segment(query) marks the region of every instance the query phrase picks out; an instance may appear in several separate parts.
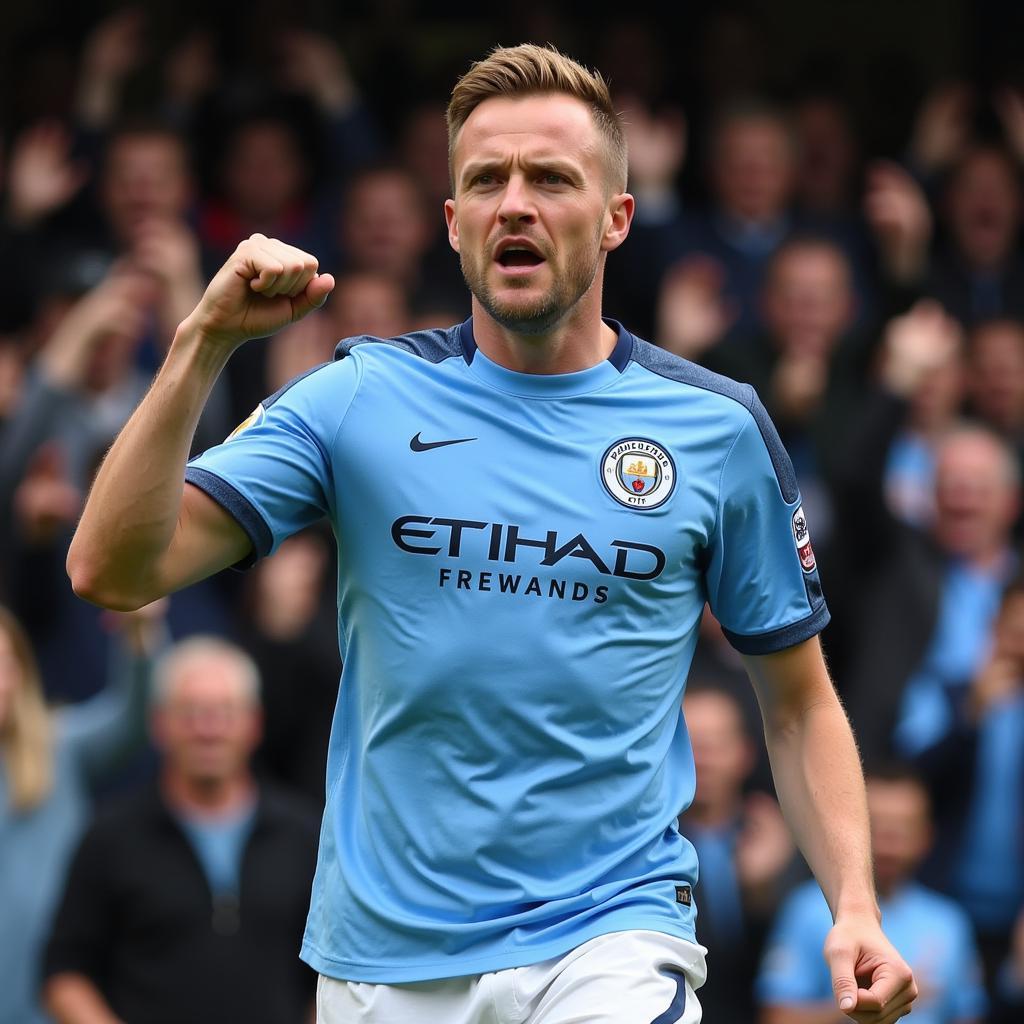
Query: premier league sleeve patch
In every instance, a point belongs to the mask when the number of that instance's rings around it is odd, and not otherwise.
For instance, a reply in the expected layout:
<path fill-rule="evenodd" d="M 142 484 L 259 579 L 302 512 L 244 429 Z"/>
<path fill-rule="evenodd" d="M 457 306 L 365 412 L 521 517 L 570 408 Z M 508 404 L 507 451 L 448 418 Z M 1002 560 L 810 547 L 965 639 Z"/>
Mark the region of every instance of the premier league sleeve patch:
<path fill-rule="evenodd" d="M 229 440 L 237 436 L 252 426 L 262 423 L 265 417 L 265 408 L 261 402 L 245 419 L 234 428 L 225 440 Z"/>
<path fill-rule="evenodd" d="M 809 530 L 801 504 L 792 515 L 792 531 L 795 545 L 802 569 L 806 573 L 811 573 L 817 568 L 809 534 Z"/>
<path fill-rule="evenodd" d="M 617 441 L 606 450 L 602 460 L 602 479 L 609 494 L 621 505 L 638 510 L 653 510 L 663 505 L 670 497 L 675 487 L 676 477 L 674 462 L 668 452 L 655 442 L 640 438 L 628 438 Z"/>

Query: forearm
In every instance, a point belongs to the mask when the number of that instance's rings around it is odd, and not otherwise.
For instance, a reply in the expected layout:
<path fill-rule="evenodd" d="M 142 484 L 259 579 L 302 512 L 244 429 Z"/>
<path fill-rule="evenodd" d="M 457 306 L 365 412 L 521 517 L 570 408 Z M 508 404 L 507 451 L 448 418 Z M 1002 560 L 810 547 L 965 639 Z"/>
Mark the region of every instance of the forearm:
<path fill-rule="evenodd" d="M 120 1018 L 113 1012 L 93 982 L 84 974 L 65 972 L 53 976 L 48 980 L 44 989 L 44 1001 L 47 1009 L 58 1024 L 121 1024 Z"/>
<path fill-rule="evenodd" d="M 824 893 L 834 918 L 846 913 L 878 917 L 871 862 L 869 825 L 863 776 L 850 725 L 827 674 L 816 640 L 747 664 L 757 686 L 763 712 L 767 747 L 781 807 L 799 846 Z M 779 678 L 802 679 L 802 684 L 789 690 L 779 684 Z M 765 676 L 771 669 L 771 659 L 777 659 L 778 675 L 771 683 Z"/>
<path fill-rule="evenodd" d="M 68 555 L 68 569 L 76 592 L 96 602 L 114 607 L 133 607 L 161 593 L 153 578 L 174 537 L 181 510 L 184 470 L 195 429 L 206 399 L 226 361 L 226 349 L 206 346 L 187 320 L 178 329 L 166 359 L 151 388 L 114 443 L 99 470 Z"/>

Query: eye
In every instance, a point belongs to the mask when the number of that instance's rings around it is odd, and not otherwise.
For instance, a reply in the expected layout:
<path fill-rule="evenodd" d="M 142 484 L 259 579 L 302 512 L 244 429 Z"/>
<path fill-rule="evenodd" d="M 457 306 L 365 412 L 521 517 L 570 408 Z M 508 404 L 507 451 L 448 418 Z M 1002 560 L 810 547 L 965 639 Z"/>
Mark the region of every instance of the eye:
<path fill-rule="evenodd" d="M 487 187 L 493 185 L 496 181 L 495 176 L 489 173 L 483 173 L 474 177 L 471 182 L 471 186 L 480 186 Z"/>
<path fill-rule="evenodd" d="M 565 176 L 556 172 L 545 172 L 541 177 L 542 183 L 546 185 L 559 185 L 567 183 L 567 180 Z"/>

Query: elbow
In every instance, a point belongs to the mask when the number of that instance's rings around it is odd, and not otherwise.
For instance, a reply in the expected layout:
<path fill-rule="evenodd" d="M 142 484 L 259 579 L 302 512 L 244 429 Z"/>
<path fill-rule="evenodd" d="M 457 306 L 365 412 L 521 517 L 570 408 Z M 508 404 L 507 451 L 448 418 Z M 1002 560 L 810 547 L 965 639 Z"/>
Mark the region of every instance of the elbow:
<path fill-rule="evenodd" d="M 151 599 L 139 593 L 115 584 L 107 578 L 103 571 L 76 553 L 73 545 L 67 557 L 66 568 L 73 592 L 85 601 L 103 608 L 121 612 L 134 611 L 148 603 Z"/>

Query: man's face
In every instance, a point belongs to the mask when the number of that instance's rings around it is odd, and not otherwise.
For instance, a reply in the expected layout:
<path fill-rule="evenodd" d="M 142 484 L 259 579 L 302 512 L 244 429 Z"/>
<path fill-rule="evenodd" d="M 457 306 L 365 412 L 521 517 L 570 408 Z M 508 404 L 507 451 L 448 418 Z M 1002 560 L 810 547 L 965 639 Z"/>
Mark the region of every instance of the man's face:
<path fill-rule="evenodd" d="M 980 415 L 999 429 L 1012 430 L 1019 428 L 1024 418 L 1024 329 L 1010 321 L 999 321 L 976 328 L 971 342 L 969 366 L 969 385 L 972 404 Z"/>
<path fill-rule="evenodd" d="M 342 225 L 343 245 L 354 266 L 361 270 L 401 279 L 413 270 L 429 244 L 430 232 L 415 182 L 400 172 L 386 170 L 360 179 L 347 197 Z"/>
<path fill-rule="evenodd" d="M 740 220 L 770 221 L 782 216 L 790 200 L 794 182 L 795 160 L 784 126 L 770 116 L 736 119 L 722 128 L 716 144 L 712 168 L 713 186 L 719 202 L 726 213 Z"/>
<path fill-rule="evenodd" d="M 140 228 L 154 219 L 177 219 L 183 216 L 190 198 L 190 183 L 183 145 L 170 135 L 154 133 L 125 136 L 115 141 L 106 162 L 101 188 L 106 214 L 115 235 L 121 244 L 127 246 L 133 244 Z"/>
<path fill-rule="evenodd" d="M 959 170 L 949 188 L 948 209 L 952 232 L 963 255 L 974 266 L 983 269 L 1001 264 L 1013 248 L 1021 219 L 1021 207 L 1018 183 L 1015 172 L 1005 157 L 996 152 L 982 150 L 971 156 Z"/>
<path fill-rule="evenodd" d="M 991 554 L 1009 542 L 1011 528 L 1018 510 L 1018 491 L 1008 477 L 1003 455 L 995 440 L 982 435 L 967 434 L 952 437 L 940 447 L 936 469 L 936 515 L 934 529 L 937 541 L 948 554 L 967 558 Z"/>
<path fill-rule="evenodd" d="M 765 317 L 776 340 L 788 354 L 826 356 L 849 324 L 854 309 L 848 269 L 842 256 L 828 246 L 807 246 L 790 248 L 778 256 L 766 284 L 764 300 Z"/>
<path fill-rule="evenodd" d="M 526 334 L 543 334 L 561 322 L 595 283 L 606 252 L 618 246 L 625 237 L 633 203 L 612 189 L 605 143 L 586 104 L 566 95 L 546 94 L 514 98 L 490 98 L 475 108 L 460 131 L 452 158 L 456 197 L 445 205 L 451 245 L 459 253 L 464 277 L 473 295 L 492 318 L 507 329 Z"/>
<path fill-rule="evenodd" d="M 183 665 L 172 680 L 169 694 L 155 713 L 154 726 L 155 739 L 166 760 L 168 769 L 195 784 L 206 785 L 228 782 L 246 773 L 249 759 L 260 737 L 261 716 L 258 707 L 247 691 L 237 665 L 228 657 L 212 654 L 192 659 Z"/>
<path fill-rule="evenodd" d="M 684 701 L 684 716 L 693 752 L 697 780 L 696 802 L 717 807 L 736 801 L 740 798 L 743 784 L 753 768 L 753 753 L 752 746 L 746 735 L 740 710 L 733 699 L 725 694 L 712 691 L 700 691 L 687 696 Z"/>
<path fill-rule="evenodd" d="M 910 878 L 927 852 L 932 836 L 927 799 L 918 785 L 911 781 L 870 779 L 867 788 L 868 807 L 871 826 L 872 849 L 876 880 L 880 890 L 886 892 Z"/>

